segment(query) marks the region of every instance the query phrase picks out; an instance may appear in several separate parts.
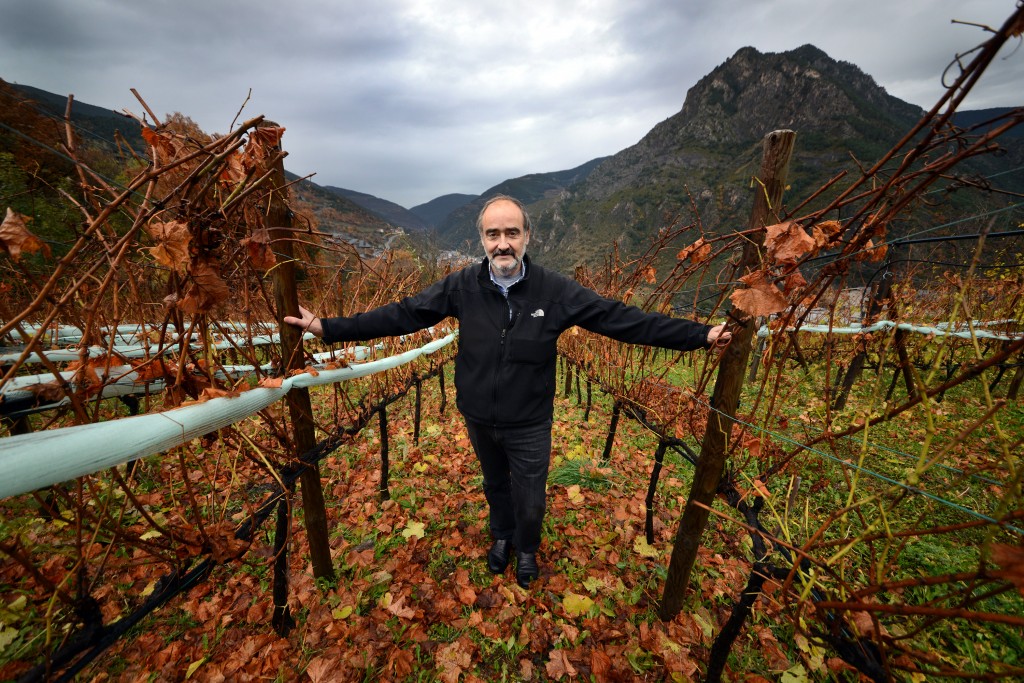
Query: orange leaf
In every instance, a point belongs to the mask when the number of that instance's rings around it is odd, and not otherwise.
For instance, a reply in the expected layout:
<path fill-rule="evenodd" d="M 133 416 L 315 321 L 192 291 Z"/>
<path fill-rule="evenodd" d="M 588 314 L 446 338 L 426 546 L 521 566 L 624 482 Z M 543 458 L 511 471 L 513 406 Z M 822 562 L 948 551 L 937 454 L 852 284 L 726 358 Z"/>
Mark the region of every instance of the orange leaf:
<path fill-rule="evenodd" d="M 239 242 L 246 247 L 249 260 L 252 266 L 256 269 L 262 271 L 266 271 L 272 268 L 276 263 L 276 258 L 270 246 L 270 237 L 267 228 L 261 228 L 254 231 L 250 237 L 244 238 Z"/>
<path fill-rule="evenodd" d="M 711 245 L 705 241 L 704 237 L 700 237 L 697 241 L 681 250 L 677 255 L 677 260 L 682 261 L 688 259 L 694 264 L 702 263 L 709 258 L 712 250 Z"/>
<path fill-rule="evenodd" d="M 645 281 L 650 284 L 655 284 L 657 280 L 655 268 L 650 266 L 645 269 L 644 274 Z"/>
<path fill-rule="evenodd" d="M 417 612 L 415 608 L 405 605 L 405 596 L 403 596 L 387 605 L 386 610 L 392 614 L 401 618 L 407 619 L 411 619 L 415 617 Z"/>
<path fill-rule="evenodd" d="M 173 158 L 177 151 L 176 146 L 170 138 L 148 127 L 143 126 L 141 132 L 143 139 L 150 145 L 169 158 Z"/>
<path fill-rule="evenodd" d="M 8 207 L 5 218 L 0 226 L 0 246 L 8 253 L 14 261 L 18 261 L 22 252 L 29 253 L 41 252 L 47 257 L 51 256 L 49 247 L 27 229 L 27 222 L 32 218 L 19 214 Z"/>
<path fill-rule="evenodd" d="M 599 683 L 612 680 L 613 670 L 611 658 L 602 650 L 594 648 L 591 652 L 590 662 L 592 674 Z"/>
<path fill-rule="evenodd" d="M 769 315 L 786 309 L 789 304 L 782 292 L 769 280 L 763 271 L 756 271 L 740 278 L 749 288 L 736 291 L 729 297 L 734 306 L 749 315 L 757 317 Z"/>
<path fill-rule="evenodd" d="M 266 388 L 279 388 L 282 386 L 284 378 L 282 377 L 263 377 L 259 382 L 259 386 Z"/>
<path fill-rule="evenodd" d="M 214 387 L 207 387 L 202 390 L 201 400 L 207 400 L 217 398 L 231 398 L 239 396 L 239 393 L 235 391 L 226 390 Z"/>
<path fill-rule="evenodd" d="M 784 264 L 793 264 L 800 258 L 815 248 L 815 240 L 805 232 L 799 224 L 793 221 L 766 226 L 765 244 L 769 257 L 777 263 Z"/>
<path fill-rule="evenodd" d="M 245 180 L 246 174 L 240 153 L 234 152 L 226 158 L 226 162 L 219 172 L 218 179 L 221 183 L 231 186 L 235 186 Z"/>
<path fill-rule="evenodd" d="M 794 270 L 793 272 L 786 276 L 783 287 L 783 291 L 786 296 L 788 296 L 793 292 L 802 288 L 807 285 L 807 281 L 798 270 Z"/>

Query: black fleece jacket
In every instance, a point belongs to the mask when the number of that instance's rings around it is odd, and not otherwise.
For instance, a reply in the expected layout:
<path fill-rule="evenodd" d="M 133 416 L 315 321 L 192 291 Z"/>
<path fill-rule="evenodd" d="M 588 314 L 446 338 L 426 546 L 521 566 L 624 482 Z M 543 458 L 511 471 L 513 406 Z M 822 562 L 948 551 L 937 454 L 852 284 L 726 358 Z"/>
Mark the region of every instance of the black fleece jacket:
<path fill-rule="evenodd" d="M 455 375 L 458 408 L 466 418 L 481 423 L 501 427 L 537 425 L 552 418 L 556 375 L 556 344 L 560 333 L 574 325 L 621 341 L 683 351 L 706 348 L 709 325 L 652 313 L 605 297 L 556 272 L 546 270 L 526 260 L 526 277 L 508 289 L 508 300 L 489 277 L 487 262 L 457 271 L 416 295 L 354 316 L 321 319 L 324 342 L 361 341 L 410 333 L 434 325 L 449 316 L 459 319 L 460 327 Z"/>

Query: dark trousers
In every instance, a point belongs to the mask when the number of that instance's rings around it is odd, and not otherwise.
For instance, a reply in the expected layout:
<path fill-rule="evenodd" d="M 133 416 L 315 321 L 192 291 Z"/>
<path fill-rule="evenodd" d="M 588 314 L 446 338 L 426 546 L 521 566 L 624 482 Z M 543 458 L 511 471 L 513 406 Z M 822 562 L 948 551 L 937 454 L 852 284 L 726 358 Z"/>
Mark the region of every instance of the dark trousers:
<path fill-rule="evenodd" d="M 498 428 L 466 420 L 468 434 L 483 472 L 483 488 L 489 507 L 491 533 L 495 539 L 511 539 L 518 552 L 533 553 L 539 548 L 543 519 L 546 508 L 546 486 L 551 450 L 551 421 L 530 427 Z"/>

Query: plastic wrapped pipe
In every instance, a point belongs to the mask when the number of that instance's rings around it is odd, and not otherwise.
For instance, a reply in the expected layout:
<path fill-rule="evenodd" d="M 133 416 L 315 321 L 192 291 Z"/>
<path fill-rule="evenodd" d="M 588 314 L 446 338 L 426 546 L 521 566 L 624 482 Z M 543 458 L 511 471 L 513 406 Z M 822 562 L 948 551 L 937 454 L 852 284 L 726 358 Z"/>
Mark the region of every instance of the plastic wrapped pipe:
<path fill-rule="evenodd" d="M 285 378 L 280 388 L 261 387 L 242 392 L 238 396 L 212 399 L 163 412 L 8 437 L 0 440 L 0 497 L 17 495 L 89 474 L 179 446 L 195 438 L 234 423 L 265 408 L 283 397 L 291 389 L 336 383 L 380 372 L 406 364 L 425 354 L 430 354 L 455 341 L 454 333 L 415 349 L 379 360 L 336 369 L 319 371 L 316 376 L 306 373 Z"/>
<path fill-rule="evenodd" d="M 21 416 L 55 409 L 70 404 L 70 399 L 66 397 L 50 403 L 41 404 L 34 398 L 37 392 L 32 390 L 39 385 L 54 383 L 55 378 L 52 372 L 13 378 L 0 388 L 0 415 L 13 419 Z M 159 392 L 166 386 L 163 380 L 152 380 L 147 383 L 138 383 L 136 374 L 131 366 L 113 366 L 99 378 L 104 381 L 104 386 L 97 394 L 89 396 L 91 400 L 103 399 Z M 364 346 L 356 346 L 338 350 L 318 353 L 311 355 L 315 364 L 327 364 L 341 360 L 348 362 L 361 362 L 370 356 L 372 348 Z M 253 365 L 223 365 L 218 367 L 215 376 L 220 379 L 234 381 L 256 372 L 257 367 Z M 74 381 L 77 374 L 74 370 L 59 372 L 63 380 L 69 383 L 72 390 L 78 389 Z M 273 375 L 276 371 L 275 364 L 267 363 L 258 367 L 264 375 Z M 110 383 L 110 377 L 116 379 Z"/>
<path fill-rule="evenodd" d="M 132 344 L 128 345 L 116 345 L 111 348 L 96 346 L 88 347 L 84 350 L 80 348 L 47 350 L 34 352 L 25 358 L 25 363 L 40 363 L 42 356 L 52 362 L 68 362 L 82 360 L 83 350 L 87 358 L 98 358 L 106 356 L 109 351 L 123 358 L 146 358 L 164 354 L 177 349 L 175 344 L 154 345 L 150 344 Z M 209 345 L 217 350 L 231 349 L 238 345 L 244 347 L 250 345 L 250 338 L 238 336 L 229 340 L 221 339 Z M 276 333 L 256 335 L 251 338 L 251 345 L 256 346 L 280 343 L 280 335 Z M 21 352 L 13 351 L 0 354 L 0 365 L 14 363 L 20 358 Z M 314 339 L 316 335 L 307 332 L 302 337 L 306 341 Z"/>

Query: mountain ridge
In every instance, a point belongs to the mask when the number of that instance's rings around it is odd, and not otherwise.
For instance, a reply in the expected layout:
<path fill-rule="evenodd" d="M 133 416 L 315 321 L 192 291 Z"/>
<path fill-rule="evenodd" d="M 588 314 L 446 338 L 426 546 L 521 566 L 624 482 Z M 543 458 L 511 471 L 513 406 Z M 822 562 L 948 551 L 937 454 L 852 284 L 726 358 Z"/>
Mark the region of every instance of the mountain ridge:
<path fill-rule="evenodd" d="M 791 196 L 799 196 L 841 171 L 856 171 L 859 162 L 874 162 L 917 122 L 924 110 L 890 95 L 855 64 L 836 60 L 811 43 L 786 52 L 763 52 L 744 46 L 689 88 L 679 111 L 653 126 L 638 142 L 618 152 L 562 171 L 534 173 L 504 180 L 477 195 L 446 194 L 410 209 L 361 191 L 301 181 L 302 199 L 324 224 L 320 228 L 381 249 L 399 228 L 434 249 L 479 251 L 474 224 L 480 205 L 498 192 L 515 196 L 527 205 L 537 227 L 530 252 L 547 265 L 569 272 L 579 263 L 600 264 L 613 241 L 626 256 L 643 245 L 665 224 L 692 214 L 712 233 L 745 223 L 751 198 L 748 185 L 758 166 L 760 140 L 768 131 L 789 127 L 797 132 L 797 145 L 791 165 Z M 122 123 L 123 115 L 77 101 L 74 110 L 90 122 Z M 959 112 L 954 122 L 963 126 L 979 126 L 1003 109 Z M 12 87 L 42 99 L 62 115 L 66 99 L 29 86 Z M 1024 154 L 1011 144 L 1006 161 L 1024 160 Z M 1009 140 L 1024 138 L 1023 126 Z"/>

